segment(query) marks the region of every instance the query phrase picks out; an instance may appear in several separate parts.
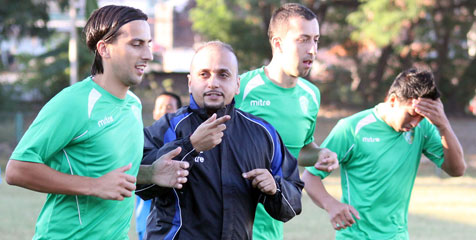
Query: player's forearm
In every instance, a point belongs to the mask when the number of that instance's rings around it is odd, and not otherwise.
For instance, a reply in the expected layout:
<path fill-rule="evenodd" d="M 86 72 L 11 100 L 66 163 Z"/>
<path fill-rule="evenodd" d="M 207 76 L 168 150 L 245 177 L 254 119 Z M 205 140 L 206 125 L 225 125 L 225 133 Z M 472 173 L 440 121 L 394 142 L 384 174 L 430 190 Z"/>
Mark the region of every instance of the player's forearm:
<path fill-rule="evenodd" d="M 151 165 L 141 165 L 137 176 L 137 184 L 152 184 L 153 174 L 153 166 Z"/>
<path fill-rule="evenodd" d="M 298 165 L 301 166 L 313 166 L 316 162 L 319 156 L 320 151 L 322 150 L 316 143 L 312 142 L 311 143 L 304 146 L 299 153 L 298 159 Z"/>
<path fill-rule="evenodd" d="M 6 170 L 6 180 L 8 184 L 17 186 L 40 192 L 48 193 L 72 195 L 92 195 L 91 185 L 92 187 L 94 184 L 94 179 L 92 178 L 66 174 L 57 171 L 43 164 L 39 163 L 26 162 L 14 160 L 9 160 Z"/>
<path fill-rule="evenodd" d="M 462 147 L 458 139 L 454 133 L 450 125 L 448 124 L 444 127 L 440 127 L 439 130 L 444 151 L 444 162 L 441 168 L 451 176 L 462 176 L 466 169 L 466 164 L 464 160 L 464 155 Z"/>
<path fill-rule="evenodd" d="M 311 173 L 306 170 L 305 170 L 302 175 L 302 179 L 305 183 L 305 187 L 304 187 L 307 193 L 313 202 L 320 207 L 326 210 L 327 210 L 329 205 L 334 201 L 338 201 L 328 193 L 324 186 L 320 177 L 312 175 Z"/>

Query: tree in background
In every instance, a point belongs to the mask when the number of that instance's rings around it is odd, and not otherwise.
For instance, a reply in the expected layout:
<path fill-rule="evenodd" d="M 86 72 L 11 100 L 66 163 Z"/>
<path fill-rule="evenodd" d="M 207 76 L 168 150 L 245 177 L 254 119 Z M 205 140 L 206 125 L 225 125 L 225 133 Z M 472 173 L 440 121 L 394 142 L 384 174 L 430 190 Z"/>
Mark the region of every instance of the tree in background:
<path fill-rule="evenodd" d="M 192 29 L 209 40 L 213 40 L 217 39 L 232 45 L 240 62 L 240 69 L 245 70 L 262 65 L 265 61 L 271 57 L 271 50 L 266 33 L 273 8 L 279 6 L 280 0 L 252 0 L 248 1 L 242 0 L 233 0 L 229 1 L 221 0 L 196 0 L 196 7 L 190 11 L 190 17 L 193 24 Z"/>
<path fill-rule="evenodd" d="M 61 90 L 69 85 L 70 72 L 70 63 L 68 58 L 69 44 L 69 34 L 65 33 L 57 33 L 52 35 L 50 41 L 56 41 L 54 48 L 39 56 L 25 55 L 18 56 L 18 59 L 22 66 L 21 79 L 16 83 L 26 90 L 31 90 L 36 92 L 37 100 L 42 104 L 48 101 Z M 79 78 L 82 79 L 86 77 L 90 74 L 90 68 L 93 57 L 86 45 L 82 41 L 78 45 L 78 54 Z M 78 28 L 78 35 L 81 36 L 83 30 Z"/>
<path fill-rule="evenodd" d="M 365 100 L 374 101 L 373 96 L 383 97 L 382 88 L 386 89 L 397 72 L 412 66 L 430 67 L 443 94 L 447 110 L 451 112 L 463 112 L 465 107 L 474 94 L 476 86 L 476 75 L 468 76 L 470 69 L 474 69 L 474 56 L 470 56 L 468 50 L 468 34 L 475 21 L 476 2 L 461 0 L 416 0 L 374 1 L 362 1 L 357 10 L 348 16 L 347 21 L 356 28 L 351 34 L 351 41 L 359 43 L 374 44 L 380 54 L 369 61 L 375 61 L 368 64 L 355 61 L 359 66 L 366 65 L 372 67 L 366 72 L 360 71 L 359 75 L 362 80 L 358 88 Z"/>
<path fill-rule="evenodd" d="M 319 86 L 324 95 L 323 102 L 368 107 L 383 100 L 390 83 L 401 70 L 414 66 L 431 68 L 442 91 L 447 111 L 461 114 L 476 91 L 475 56 L 469 56 L 468 34 L 475 21 L 476 1 L 468 0 L 308 0 L 298 1 L 308 7 L 316 13 L 321 27 L 320 51 L 327 52 L 326 56 L 333 56 L 339 60 L 330 64 L 328 59 L 321 59 L 321 64 L 326 66 L 325 75 L 311 76 L 311 80 L 321 80 Z M 190 14 L 194 29 L 208 40 L 217 39 L 230 43 L 236 50 L 243 70 L 259 67 L 270 58 L 271 54 L 266 34 L 268 24 L 272 11 L 281 4 L 289 1 L 261 0 L 196 0 L 197 4 Z"/>
<path fill-rule="evenodd" d="M 1 86 L 1 90 L 0 96 L 3 97 L 2 102 L 7 104 L 2 104 L 2 109 L 9 110 L 18 110 L 24 104 L 19 104 L 19 95 L 26 90 L 31 91 L 37 101 L 41 104 L 47 101 L 64 88 L 69 85 L 69 72 L 70 70 L 68 57 L 69 45 L 68 47 L 69 33 L 64 33 L 56 32 L 52 29 L 48 29 L 46 24 L 49 20 L 49 4 L 54 1 L 21 1 L 18 4 L 3 4 L 0 6 L 1 20 L 0 28 L 2 39 L 39 36 L 50 50 L 38 56 L 34 55 L 23 54 L 15 56 L 15 60 L 18 66 L 16 70 L 20 72 L 19 80 L 12 85 L 6 86 Z M 78 43 L 78 53 L 79 77 L 86 77 L 89 73 L 89 68 L 93 58 L 86 46 L 83 40 Z M 97 0 L 86 0 L 84 5 L 86 17 L 90 15 L 92 11 L 98 8 Z M 55 2 L 64 13 L 69 7 L 79 7 L 77 6 L 70 6 L 68 0 L 55 1 Z M 78 35 L 82 36 L 82 28 L 77 28 Z M 4 16 L 3 13 L 9 13 Z M 21 11 L 17 8 L 24 9 Z"/>
<path fill-rule="evenodd" d="M 46 24 L 49 20 L 49 17 L 47 13 L 48 6 L 46 1 L 19 1 L 14 4 L 4 0 L 0 0 L 0 45 L 4 41 L 10 40 L 15 41 L 25 36 L 44 38 L 48 37 L 52 32 L 46 28 Z M 8 106 L 9 99 L 14 95 L 14 87 L 4 81 L 0 81 L 0 107 L 4 107 Z M 14 56 L 8 51 L 1 49 L 0 56 L 1 56 L 0 67 L 0 71 L 5 71 L 9 69 L 9 65 L 13 62 Z"/>

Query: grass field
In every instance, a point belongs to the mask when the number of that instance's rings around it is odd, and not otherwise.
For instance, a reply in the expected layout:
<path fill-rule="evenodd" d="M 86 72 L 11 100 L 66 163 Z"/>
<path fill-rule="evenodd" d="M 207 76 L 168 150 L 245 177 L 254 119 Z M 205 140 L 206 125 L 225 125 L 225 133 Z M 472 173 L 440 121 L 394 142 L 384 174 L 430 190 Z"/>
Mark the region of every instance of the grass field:
<path fill-rule="evenodd" d="M 469 173 L 473 176 L 467 176 L 460 178 L 439 178 L 430 173 L 435 169 L 430 165 L 424 164 L 416 181 L 409 211 L 409 230 L 411 239 L 431 240 L 446 239 L 470 240 L 476 238 L 476 174 L 474 169 Z M 0 239 L 29 239 L 33 236 L 36 219 L 47 195 L 7 185 L 3 180 L 3 174 L 0 186 Z M 314 205 L 306 194 L 303 194 L 303 213 L 285 224 L 285 239 L 305 240 L 310 239 L 333 239 L 334 233 L 328 220 L 327 213 Z M 334 176 L 325 179 L 326 186 L 331 194 L 340 198 L 340 179 Z M 130 239 L 137 239 L 133 231 L 135 224 L 133 221 L 130 233 Z M 332 174 L 338 176 L 337 172 Z"/>
<path fill-rule="evenodd" d="M 437 172 L 432 164 L 427 162 L 422 163 L 418 174 L 413 192 L 409 210 L 409 232 L 412 240 L 444 240 L 448 239 L 469 240 L 476 239 L 476 121 L 472 119 L 460 119 L 452 121 L 455 130 L 464 148 L 466 160 L 470 167 L 464 177 L 456 178 L 449 178 L 443 173 Z M 46 198 L 46 194 L 38 193 L 20 188 L 7 185 L 4 181 L 4 173 L 6 160 L 5 156 L 0 158 L 0 167 L 2 171 L 2 183 L 0 183 L 0 239 L 10 240 L 23 239 L 29 239 L 33 236 L 36 219 Z M 305 192 L 303 198 L 303 213 L 285 224 L 285 239 L 296 240 L 319 239 L 333 239 L 335 234 L 328 219 L 327 213 L 313 204 Z M 324 181 L 329 192 L 336 197 L 340 197 L 340 184 L 339 173 L 335 172 Z M 320 119 L 318 126 L 318 133 L 316 137 L 316 142 L 321 142 L 323 138 L 330 131 L 336 120 Z M 130 238 L 137 239 L 134 231 L 135 221 L 131 223 Z"/>

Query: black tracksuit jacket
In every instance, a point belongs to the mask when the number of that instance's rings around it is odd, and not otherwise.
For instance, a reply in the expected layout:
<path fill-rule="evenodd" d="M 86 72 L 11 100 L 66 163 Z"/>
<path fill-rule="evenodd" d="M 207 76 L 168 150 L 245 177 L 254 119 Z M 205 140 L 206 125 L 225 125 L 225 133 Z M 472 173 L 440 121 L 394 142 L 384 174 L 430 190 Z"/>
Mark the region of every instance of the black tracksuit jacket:
<path fill-rule="evenodd" d="M 180 146 L 183 150 L 175 159 L 190 162 L 188 181 L 181 189 L 165 188 L 154 185 L 139 185 L 136 194 L 145 200 L 153 199 L 152 209 L 147 221 L 146 239 L 251 239 L 255 211 L 258 202 L 263 203 L 266 210 L 273 218 L 286 222 L 301 212 L 301 192 L 304 185 L 299 176 L 296 159 L 288 152 L 275 129 L 262 119 L 234 108 L 234 102 L 217 112 L 217 118 L 227 114 L 232 118 L 225 123 L 227 127 L 221 143 L 210 150 L 199 153 L 194 150 L 189 138 L 196 128 L 208 118 L 206 111 L 199 108 L 192 96 L 190 106 L 182 107 L 175 113 L 166 115 L 149 127 L 144 129 L 145 135 L 143 164 L 150 164 L 164 154 Z M 243 173 L 257 168 L 267 168 L 274 177 L 278 190 L 274 196 L 267 195 L 252 186 L 251 181 L 241 177 Z"/>

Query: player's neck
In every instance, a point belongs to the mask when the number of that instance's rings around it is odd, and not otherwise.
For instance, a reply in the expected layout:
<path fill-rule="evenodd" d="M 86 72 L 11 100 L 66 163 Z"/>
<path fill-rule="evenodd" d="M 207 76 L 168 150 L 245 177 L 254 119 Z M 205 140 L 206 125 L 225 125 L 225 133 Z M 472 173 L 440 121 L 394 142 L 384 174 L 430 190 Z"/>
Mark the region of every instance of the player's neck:
<path fill-rule="evenodd" d="M 379 104 L 376 112 L 378 116 L 379 117 L 388 125 L 391 127 L 392 127 L 391 122 L 389 122 L 389 117 L 388 117 L 391 110 L 390 105 L 386 102 Z"/>
<path fill-rule="evenodd" d="M 104 74 L 98 74 L 93 77 L 93 81 L 107 91 L 113 95 L 120 99 L 124 99 L 126 96 L 128 89 L 129 91 L 129 86 L 127 86 L 120 81 L 119 79 L 115 79 L 112 75 L 113 74 L 102 73 Z"/>
<path fill-rule="evenodd" d="M 281 87 L 286 88 L 292 88 L 296 86 L 298 78 L 287 75 L 284 71 L 280 63 L 274 58 L 272 60 L 264 69 L 266 76 L 275 84 Z"/>

